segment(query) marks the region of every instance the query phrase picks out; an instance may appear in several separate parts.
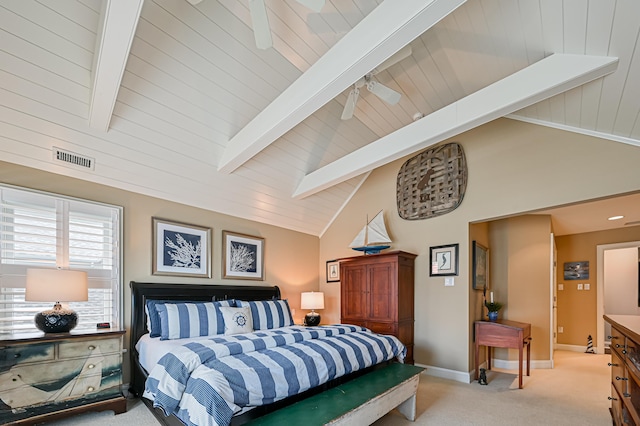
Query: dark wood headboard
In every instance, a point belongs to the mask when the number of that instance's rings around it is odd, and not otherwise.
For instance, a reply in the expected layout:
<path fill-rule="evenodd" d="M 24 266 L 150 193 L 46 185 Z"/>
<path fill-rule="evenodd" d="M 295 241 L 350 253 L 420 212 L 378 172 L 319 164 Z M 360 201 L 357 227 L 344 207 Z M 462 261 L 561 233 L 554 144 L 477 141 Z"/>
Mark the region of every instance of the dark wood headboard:
<path fill-rule="evenodd" d="M 132 371 L 132 386 L 134 391 L 141 392 L 144 386 L 144 380 L 141 376 L 142 372 L 137 359 L 138 355 L 135 349 L 135 345 L 139 338 L 147 332 L 145 307 L 147 299 L 160 300 L 193 301 L 206 301 L 231 299 L 248 300 L 267 300 L 280 299 L 281 295 L 279 286 L 207 285 L 168 283 L 147 283 L 130 281 L 131 293 L 131 313 L 132 317 L 131 326 L 131 341 L 130 348 Z"/>

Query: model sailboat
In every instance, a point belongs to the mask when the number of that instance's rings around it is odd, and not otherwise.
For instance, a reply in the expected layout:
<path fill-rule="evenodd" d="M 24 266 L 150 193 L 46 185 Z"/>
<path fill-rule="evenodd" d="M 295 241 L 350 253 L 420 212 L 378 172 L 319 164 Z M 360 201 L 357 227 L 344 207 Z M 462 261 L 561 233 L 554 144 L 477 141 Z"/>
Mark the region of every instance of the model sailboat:
<path fill-rule="evenodd" d="M 390 247 L 391 240 L 387 232 L 384 221 L 382 209 L 373 219 L 366 224 L 351 243 L 349 247 L 355 250 L 364 252 L 364 254 L 377 254 L 382 250 Z"/>

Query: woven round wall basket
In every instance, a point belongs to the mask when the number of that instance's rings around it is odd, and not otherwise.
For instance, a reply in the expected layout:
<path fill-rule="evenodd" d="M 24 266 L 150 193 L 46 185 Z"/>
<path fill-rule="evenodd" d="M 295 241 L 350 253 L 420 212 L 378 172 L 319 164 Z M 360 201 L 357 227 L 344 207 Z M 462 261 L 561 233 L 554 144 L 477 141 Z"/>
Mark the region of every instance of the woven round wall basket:
<path fill-rule="evenodd" d="M 397 201 L 398 213 L 401 218 L 408 220 L 419 220 L 446 214 L 457 208 L 463 200 L 467 181 L 467 169 L 465 157 L 462 146 L 456 143 L 448 143 L 425 151 L 406 161 L 400 169 L 397 179 Z"/>

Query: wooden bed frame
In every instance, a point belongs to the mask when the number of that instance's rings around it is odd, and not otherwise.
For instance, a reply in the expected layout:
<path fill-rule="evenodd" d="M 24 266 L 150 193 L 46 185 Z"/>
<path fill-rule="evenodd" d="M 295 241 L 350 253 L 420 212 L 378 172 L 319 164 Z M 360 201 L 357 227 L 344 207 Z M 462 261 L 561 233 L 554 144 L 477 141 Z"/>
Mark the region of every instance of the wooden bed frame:
<path fill-rule="evenodd" d="M 138 353 L 135 346 L 140 337 L 147 333 L 145 306 L 148 299 L 161 300 L 205 301 L 235 299 L 242 300 L 269 300 L 280 299 L 281 295 L 279 287 L 275 286 L 245 286 L 181 284 L 175 283 L 147 283 L 131 281 L 130 285 L 131 291 L 131 313 L 132 317 L 130 350 L 131 358 L 131 380 L 130 391 L 141 399 L 154 414 L 161 423 L 170 426 L 183 426 L 182 422 L 174 416 L 165 417 L 163 411 L 153 407 L 152 402 L 142 396 L 144 390 L 147 373 L 138 361 Z M 331 381 L 325 384 L 302 393 L 265 406 L 256 407 L 245 413 L 232 418 L 231 426 L 242 425 L 256 418 L 326 390 L 337 386 L 386 364 L 382 363 Z"/>

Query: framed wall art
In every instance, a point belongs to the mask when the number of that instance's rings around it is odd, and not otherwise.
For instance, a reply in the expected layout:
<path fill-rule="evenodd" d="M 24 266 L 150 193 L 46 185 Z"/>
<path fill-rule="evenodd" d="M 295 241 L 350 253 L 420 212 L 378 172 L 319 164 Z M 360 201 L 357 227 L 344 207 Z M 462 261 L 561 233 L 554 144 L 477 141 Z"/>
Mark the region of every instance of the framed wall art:
<path fill-rule="evenodd" d="M 582 280 L 589 279 L 589 261 L 581 261 L 577 262 L 565 262 L 563 266 L 563 274 L 564 280 Z"/>
<path fill-rule="evenodd" d="M 211 278 L 211 228 L 175 222 L 157 218 L 152 218 L 153 236 L 153 265 L 152 274 L 157 275 L 189 276 Z"/>
<path fill-rule="evenodd" d="M 240 234 L 227 231 L 223 231 L 223 278 L 241 279 L 260 280 L 264 280 L 264 248 L 265 240 L 264 238 Z"/>
<path fill-rule="evenodd" d="M 326 282 L 340 282 L 340 264 L 339 260 L 330 260 L 326 262 Z"/>
<path fill-rule="evenodd" d="M 430 247 L 430 276 L 449 276 L 458 275 L 458 254 L 459 244 L 451 244 L 449 245 Z"/>
<path fill-rule="evenodd" d="M 488 287 L 489 282 L 488 277 L 488 249 L 475 241 L 472 242 L 472 288 L 476 290 L 482 290 Z"/>

